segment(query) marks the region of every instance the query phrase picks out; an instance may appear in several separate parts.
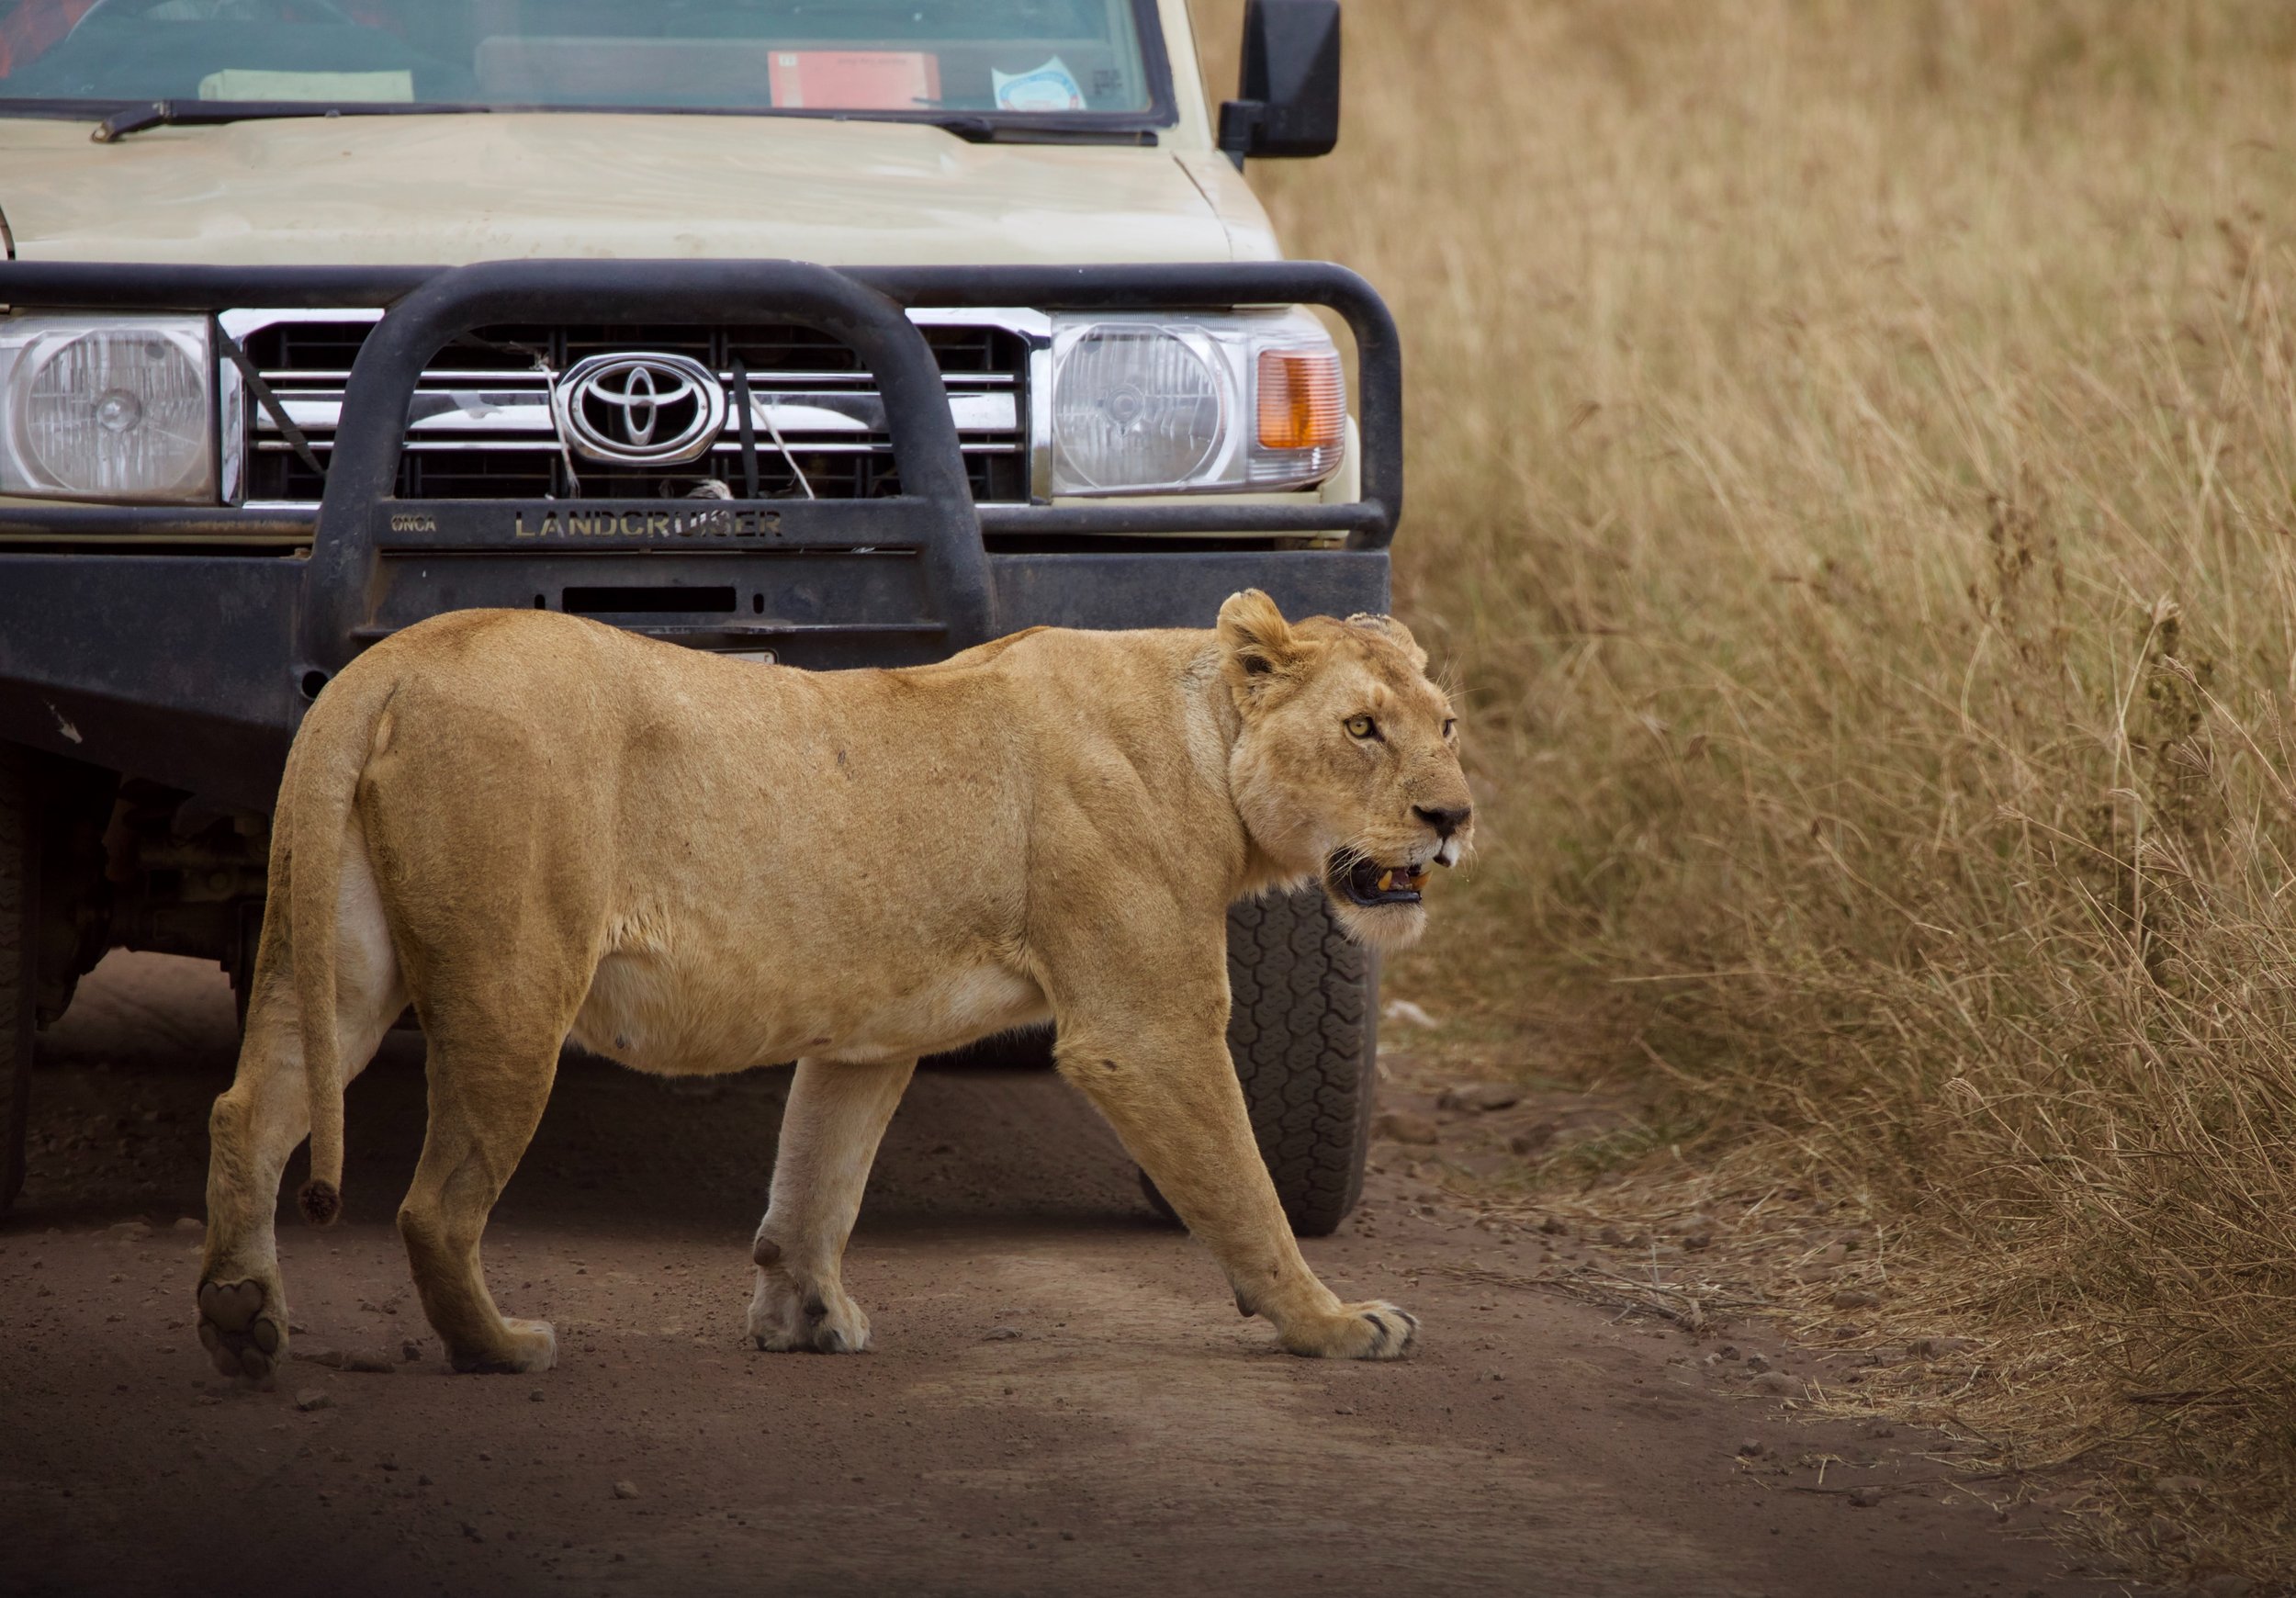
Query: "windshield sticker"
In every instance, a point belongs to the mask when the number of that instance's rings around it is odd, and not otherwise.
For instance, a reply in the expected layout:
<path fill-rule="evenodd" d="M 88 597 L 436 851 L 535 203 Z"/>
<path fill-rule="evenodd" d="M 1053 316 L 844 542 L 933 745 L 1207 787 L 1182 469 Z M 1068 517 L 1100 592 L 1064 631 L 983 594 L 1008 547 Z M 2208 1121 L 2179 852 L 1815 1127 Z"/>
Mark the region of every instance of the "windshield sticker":
<path fill-rule="evenodd" d="M 805 51 L 773 52 L 769 66 L 771 102 L 776 107 L 853 110 L 912 110 L 935 106 L 940 98 L 939 58 L 922 51 Z"/>
<path fill-rule="evenodd" d="M 206 74 L 198 83 L 198 97 L 203 101 L 266 102 L 413 103 L 415 96 L 412 71 L 348 72 L 341 73 L 229 69 Z"/>
<path fill-rule="evenodd" d="M 1087 107 L 1079 84 L 1060 57 L 1054 56 L 1035 69 L 1012 75 L 992 69 L 996 107 L 1001 111 L 1033 112 L 1083 111 Z"/>

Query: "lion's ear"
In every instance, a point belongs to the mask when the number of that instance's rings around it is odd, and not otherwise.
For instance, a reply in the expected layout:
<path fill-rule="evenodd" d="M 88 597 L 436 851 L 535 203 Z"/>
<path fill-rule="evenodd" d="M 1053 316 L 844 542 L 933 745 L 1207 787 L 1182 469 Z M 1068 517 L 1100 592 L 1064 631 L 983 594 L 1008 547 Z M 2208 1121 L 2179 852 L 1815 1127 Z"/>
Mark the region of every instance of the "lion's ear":
<path fill-rule="evenodd" d="M 1240 698 L 1253 695 L 1274 680 L 1288 676 L 1299 662 L 1302 648 L 1274 601 L 1255 588 L 1233 594 L 1221 606 L 1216 631 L 1225 657 L 1226 676 Z"/>
<path fill-rule="evenodd" d="M 1429 658 L 1407 627 L 1392 616 L 1381 613 L 1357 613 L 1347 617 L 1347 624 L 1380 634 L 1402 650 L 1416 669 L 1424 673 Z"/>

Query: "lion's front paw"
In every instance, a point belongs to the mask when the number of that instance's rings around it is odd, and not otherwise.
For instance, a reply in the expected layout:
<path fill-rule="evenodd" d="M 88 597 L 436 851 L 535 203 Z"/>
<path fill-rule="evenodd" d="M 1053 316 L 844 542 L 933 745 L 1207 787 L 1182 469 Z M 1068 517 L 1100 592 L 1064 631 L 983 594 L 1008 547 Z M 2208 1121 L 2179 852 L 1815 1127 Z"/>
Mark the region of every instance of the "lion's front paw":
<path fill-rule="evenodd" d="M 1371 1359 L 1401 1358 L 1413 1345 L 1418 1329 L 1417 1318 L 1383 1300 L 1342 1306 L 1336 1313 L 1285 1327 L 1281 1343 L 1289 1352 L 1304 1356 Z"/>
<path fill-rule="evenodd" d="M 480 1374 L 535 1374 L 553 1369 L 557 1353 L 554 1328 L 548 1322 L 505 1317 L 502 1322 L 503 1334 L 501 1343 L 480 1349 L 449 1348 L 450 1364 L 457 1373 Z"/>
<path fill-rule="evenodd" d="M 285 1361 L 287 1338 L 283 1298 L 253 1278 L 228 1283 L 211 1280 L 202 1282 L 197 1291 L 199 1339 L 220 1374 L 259 1380 L 267 1378 Z"/>
<path fill-rule="evenodd" d="M 748 1313 L 748 1333 L 760 1349 L 768 1352 L 807 1351 L 833 1354 L 856 1354 L 868 1350 L 871 1328 L 866 1314 L 835 1284 L 804 1285 L 781 1269 L 757 1271 L 757 1287 Z"/>

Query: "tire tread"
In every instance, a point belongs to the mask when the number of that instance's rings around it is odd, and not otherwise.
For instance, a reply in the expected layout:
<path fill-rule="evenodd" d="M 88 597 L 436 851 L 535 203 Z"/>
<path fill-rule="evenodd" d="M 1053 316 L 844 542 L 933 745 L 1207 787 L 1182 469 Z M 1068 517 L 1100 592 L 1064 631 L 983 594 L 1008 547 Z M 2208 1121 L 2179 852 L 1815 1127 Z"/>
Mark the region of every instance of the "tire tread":
<path fill-rule="evenodd" d="M 1296 1233 L 1324 1236 L 1337 1228 L 1360 1199 L 1375 1079 L 1377 957 L 1341 933 L 1319 888 L 1239 905 L 1230 912 L 1231 1050 L 1261 1153 Z"/>

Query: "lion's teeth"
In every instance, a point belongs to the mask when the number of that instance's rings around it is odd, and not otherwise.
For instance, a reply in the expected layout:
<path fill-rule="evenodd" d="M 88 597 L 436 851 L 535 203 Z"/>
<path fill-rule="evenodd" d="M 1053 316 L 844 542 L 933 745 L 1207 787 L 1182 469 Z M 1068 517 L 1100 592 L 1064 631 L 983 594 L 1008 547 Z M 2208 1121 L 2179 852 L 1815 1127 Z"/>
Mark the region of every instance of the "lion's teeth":
<path fill-rule="evenodd" d="M 1390 887 L 1394 874 L 1393 871 L 1382 871 L 1377 880 L 1378 889 L 1382 892 L 1389 891 Z"/>

